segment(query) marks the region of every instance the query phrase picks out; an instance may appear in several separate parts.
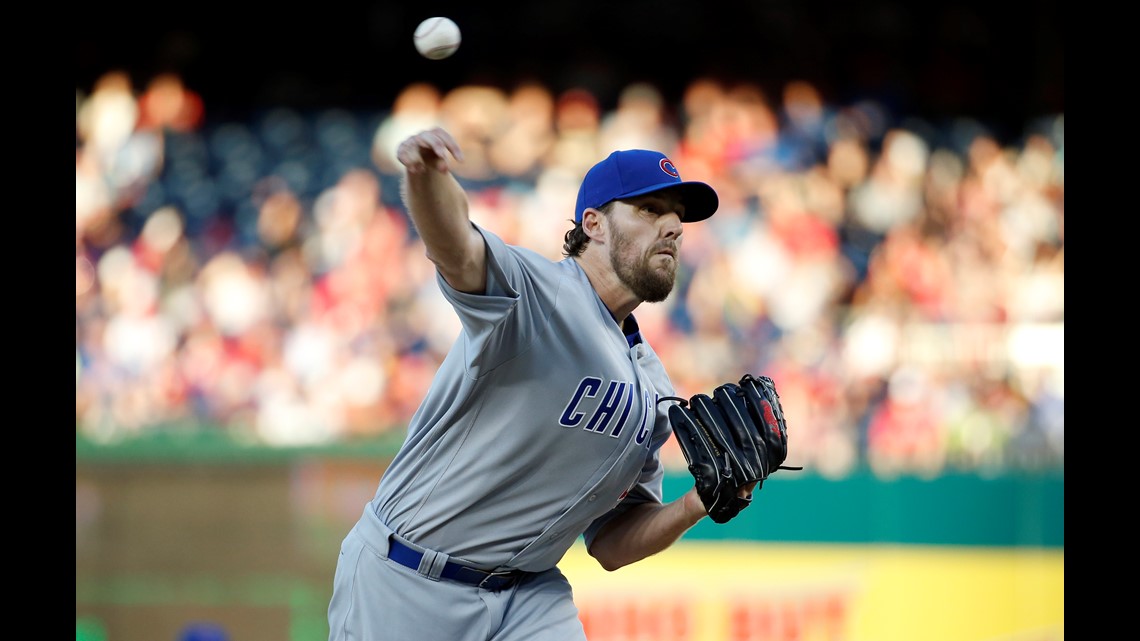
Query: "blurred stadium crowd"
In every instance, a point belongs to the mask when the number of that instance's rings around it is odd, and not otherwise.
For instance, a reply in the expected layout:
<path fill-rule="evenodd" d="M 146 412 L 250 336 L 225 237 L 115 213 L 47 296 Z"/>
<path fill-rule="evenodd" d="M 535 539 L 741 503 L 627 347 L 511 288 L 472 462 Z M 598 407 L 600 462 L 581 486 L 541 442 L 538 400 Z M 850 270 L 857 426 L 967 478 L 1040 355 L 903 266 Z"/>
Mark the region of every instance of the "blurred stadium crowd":
<path fill-rule="evenodd" d="M 775 96 L 755 85 L 694 78 L 679 104 L 667 104 L 653 84 L 630 84 L 610 109 L 584 89 L 556 93 L 541 83 L 521 82 L 515 87 L 408 85 L 383 112 L 266 110 L 243 121 L 211 122 L 202 98 L 177 75 L 162 74 L 137 87 L 126 73 L 110 70 L 88 91 L 76 89 L 76 433 L 102 443 L 170 430 L 223 430 L 243 441 L 285 446 L 351 442 L 404 428 L 459 328 L 399 200 L 395 145 L 410 133 L 439 123 L 457 135 L 467 159 L 454 170 L 472 196 L 471 218 L 505 238 L 559 259 L 580 176 L 612 149 L 640 147 L 666 151 L 686 179 L 708 181 L 722 197 L 717 216 L 686 229 L 679 285 L 667 301 L 637 310 L 640 325 L 686 397 L 749 372 L 772 375 L 785 405 L 793 446 L 789 462 L 836 478 L 867 465 L 878 475 L 1063 467 L 1064 435 L 1064 168 L 1063 113 L 1028 123 L 1019 141 L 1001 141 L 968 117 L 938 124 L 894 113 L 872 101 L 834 106 L 807 82 L 790 82 Z M 670 443 L 666 461 L 683 467 L 679 451 Z"/>

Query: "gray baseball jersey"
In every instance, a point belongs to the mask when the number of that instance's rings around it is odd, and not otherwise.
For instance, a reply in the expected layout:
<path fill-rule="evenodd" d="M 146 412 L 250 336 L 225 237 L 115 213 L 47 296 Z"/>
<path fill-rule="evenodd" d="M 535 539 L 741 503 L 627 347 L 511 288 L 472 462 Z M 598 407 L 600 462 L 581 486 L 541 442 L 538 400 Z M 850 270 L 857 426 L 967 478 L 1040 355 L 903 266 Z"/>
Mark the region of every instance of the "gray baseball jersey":
<path fill-rule="evenodd" d="M 611 513 L 641 502 L 661 502 L 663 473 L 658 450 L 671 434 L 664 405 L 656 400 L 675 393 L 661 362 L 647 342 L 628 340 L 574 259 L 555 262 L 531 250 L 505 244 L 499 237 L 481 228 L 487 247 L 487 286 L 485 295 L 457 292 L 439 277 L 439 285 L 461 320 L 463 331 L 438 370 L 430 391 L 409 424 L 406 442 L 386 471 L 370 506 L 382 522 L 407 540 L 479 567 L 539 571 L 553 568 L 583 532 L 588 544 Z"/>

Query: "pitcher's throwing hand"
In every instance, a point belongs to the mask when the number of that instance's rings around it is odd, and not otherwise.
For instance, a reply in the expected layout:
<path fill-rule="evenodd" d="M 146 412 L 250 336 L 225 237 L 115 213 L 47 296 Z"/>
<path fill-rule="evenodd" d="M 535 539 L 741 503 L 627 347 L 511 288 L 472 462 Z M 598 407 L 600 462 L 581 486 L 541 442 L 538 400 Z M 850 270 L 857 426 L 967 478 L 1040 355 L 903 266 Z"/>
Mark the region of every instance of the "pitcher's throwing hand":
<path fill-rule="evenodd" d="M 439 127 L 419 133 L 405 140 L 398 146 L 396 156 L 399 162 L 404 165 L 408 173 L 414 174 L 421 173 L 428 167 L 432 166 L 439 171 L 445 173 L 450 170 L 446 158 L 449 154 L 462 163 L 463 157 L 461 149 L 450 133 Z"/>

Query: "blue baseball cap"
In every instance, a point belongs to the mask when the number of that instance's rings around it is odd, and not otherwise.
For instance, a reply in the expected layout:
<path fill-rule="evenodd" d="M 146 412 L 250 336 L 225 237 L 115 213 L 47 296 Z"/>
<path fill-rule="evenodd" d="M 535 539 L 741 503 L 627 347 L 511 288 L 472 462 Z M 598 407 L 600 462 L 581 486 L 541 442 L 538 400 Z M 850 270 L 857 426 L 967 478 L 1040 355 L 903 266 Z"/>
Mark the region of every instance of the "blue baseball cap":
<path fill-rule="evenodd" d="M 706 183 L 694 181 L 682 181 L 678 172 L 668 157 L 658 151 L 636 150 L 615 151 L 592 167 L 586 174 L 579 188 L 575 212 L 575 222 L 581 222 L 585 210 L 589 208 L 599 208 L 612 201 L 646 194 L 668 188 L 678 187 L 685 207 L 684 223 L 702 221 L 713 215 L 718 208 L 719 200 L 715 190 Z"/>

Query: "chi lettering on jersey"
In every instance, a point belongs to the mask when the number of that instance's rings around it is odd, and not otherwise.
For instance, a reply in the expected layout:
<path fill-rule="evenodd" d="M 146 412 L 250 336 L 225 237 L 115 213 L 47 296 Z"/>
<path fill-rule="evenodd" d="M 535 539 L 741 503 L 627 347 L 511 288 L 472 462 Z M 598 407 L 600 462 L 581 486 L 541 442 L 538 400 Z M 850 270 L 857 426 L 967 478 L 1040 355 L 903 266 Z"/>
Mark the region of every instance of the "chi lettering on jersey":
<path fill-rule="evenodd" d="M 634 411 L 636 386 L 630 381 L 605 381 L 599 378 L 587 377 L 579 383 L 561 415 L 559 425 L 568 428 L 580 428 L 589 433 L 606 434 L 617 439 L 631 420 L 637 423 L 635 441 L 648 447 L 654 413 L 655 401 L 648 392 L 642 393 L 638 409 Z"/>

